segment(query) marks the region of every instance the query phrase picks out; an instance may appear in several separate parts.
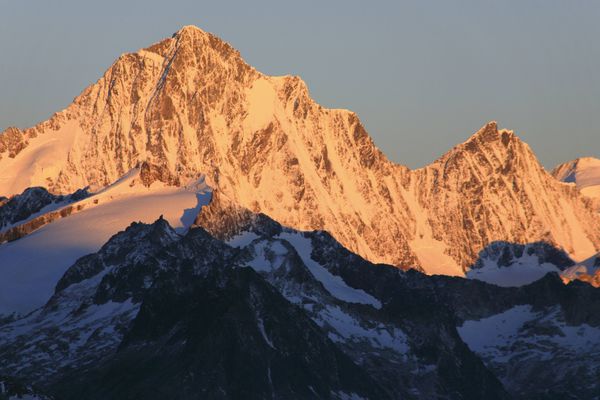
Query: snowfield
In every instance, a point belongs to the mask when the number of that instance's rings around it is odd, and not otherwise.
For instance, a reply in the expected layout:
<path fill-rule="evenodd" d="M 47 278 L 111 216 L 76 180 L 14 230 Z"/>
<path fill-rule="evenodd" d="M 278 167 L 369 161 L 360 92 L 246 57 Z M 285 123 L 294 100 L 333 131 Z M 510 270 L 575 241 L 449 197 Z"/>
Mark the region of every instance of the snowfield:
<path fill-rule="evenodd" d="M 558 308 L 536 312 L 531 305 L 520 305 L 498 314 L 476 321 L 465 321 L 462 326 L 457 328 L 461 337 L 472 351 L 480 355 L 485 359 L 498 363 L 506 363 L 521 353 L 521 357 L 535 357 L 544 360 L 551 360 L 558 354 L 562 352 L 590 355 L 597 352 L 600 341 L 600 328 L 583 324 L 575 326 L 570 326 L 563 321 Z"/>
<path fill-rule="evenodd" d="M 561 273 L 560 269 L 550 263 L 539 263 L 536 257 L 529 257 L 525 256 L 520 260 L 509 266 L 503 267 L 499 267 L 494 261 L 484 260 L 484 264 L 483 268 L 477 269 L 472 269 L 467 272 L 466 277 L 470 279 L 475 279 L 505 287 L 511 287 L 529 284 L 541 278 L 548 273 L 553 272 Z"/>

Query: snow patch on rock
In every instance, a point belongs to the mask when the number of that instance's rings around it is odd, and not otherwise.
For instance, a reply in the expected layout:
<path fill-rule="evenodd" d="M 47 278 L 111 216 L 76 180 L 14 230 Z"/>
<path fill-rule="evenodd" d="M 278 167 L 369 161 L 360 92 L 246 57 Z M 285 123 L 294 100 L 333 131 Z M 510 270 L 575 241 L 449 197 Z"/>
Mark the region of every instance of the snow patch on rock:
<path fill-rule="evenodd" d="M 347 285 L 341 277 L 332 274 L 324 267 L 312 259 L 312 243 L 310 239 L 297 232 L 282 232 L 278 237 L 288 241 L 296 250 L 304 263 L 316 279 L 320 281 L 329 293 L 333 296 L 345 302 L 368 304 L 378 309 L 382 306 L 380 301 L 362 290 L 353 288 Z"/>

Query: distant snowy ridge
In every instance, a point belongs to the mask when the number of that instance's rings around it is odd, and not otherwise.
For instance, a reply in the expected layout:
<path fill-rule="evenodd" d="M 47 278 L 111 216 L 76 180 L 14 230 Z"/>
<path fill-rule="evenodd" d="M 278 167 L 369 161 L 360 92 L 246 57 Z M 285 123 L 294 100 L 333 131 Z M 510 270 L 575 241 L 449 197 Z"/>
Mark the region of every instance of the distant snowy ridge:
<path fill-rule="evenodd" d="M 51 194 L 45 188 L 39 187 L 32 187 L 24 190 L 21 194 L 12 196 L 0 202 L 0 235 L 17 226 L 28 222 L 38 217 L 63 207 L 69 204 L 83 199 L 89 195 L 86 189 L 81 189 L 70 195 L 64 196 Z"/>
<path fill-rule="evenodd" d="M 576 159 L 559 165 L 552 171 L 553 176 L 560 181 L 567 183 L 574 183 L 579 190 L 587 197 L 593 199 L 598 211 L 600 212 L 600 159 L 589 157 Z"/>

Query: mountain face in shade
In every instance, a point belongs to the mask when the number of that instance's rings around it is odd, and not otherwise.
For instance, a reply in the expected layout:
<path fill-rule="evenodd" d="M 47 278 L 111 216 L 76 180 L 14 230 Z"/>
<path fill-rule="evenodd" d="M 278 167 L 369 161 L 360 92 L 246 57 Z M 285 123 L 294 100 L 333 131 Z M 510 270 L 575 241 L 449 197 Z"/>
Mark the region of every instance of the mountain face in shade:
<path fill-rule="evenodd" d="M 11 374 L 61 399 L 194 398 L 439 399 L 565 398 L 566 394 L 585 399 L 598 391 L 600 328 L 600 290 L 578 281 L 565 286 L 553 273 L 536 283 L 518 288 L 504 288 L 474 280 L 401 271 L 388 265 L 375 265 L 348 251 L 323 231 L 300 232 L 280 225 L 263 214 L 255 214 L 217 194 L 197 222 L 200 226 L 179 235 L 162 217 L 152 224 L 135 223 L 113 237 L 97 252 L 81 258 L 63 275 L 45 306 L 22 318 L 0 322 L 0 374 Z M 590 384 L 573 386 L 574 376 Z"/>
<path fill-rule="evenodd" d="M 21 131 L 13 127 L 0 134 L 0 195 L 9 196 L 32 186 L 45 186 L 53 193 L 71 193 L 88 185 L 93 191 L 115 181 L 135 167 L 146 165 L 154 178 L 170 184 L 182 185 L 204 173 L 210 186 L 247 209 L 266 214 L 285 225 L 303 230 L 325 229 L 349 249 L 374 262 L 384 262 L 404 268 L 414 267 L 429 272 L 463 276 L 487 245 L 497 240 L 524 244 L 543 241 L 562 249 L 576 261 L 590 257 L 600 248 L 599 218 L 574 189 L 559 183 L 544 171 L 527 145 L 520 141 L 511 131 L 498 130 L 496 123 L 489 123 L 466 142 L 454 148 L 431 165 L 414 171 L 391 162 L 376 148 L 355 114 L 345 110 L 324 109 L 311 99 L 305 84 L 297 77 L 267 77 L 245 63 L 238 52 L 220 39 L 195 27 L 184 27 L 173 36 L 145 49 L 119 57 L 98 82 L 85 89 L 68 108 L 35 127 Z"/>
<path fill-rule="evenodd" d="M 55 293 L 43 308 L 23 318 L 0 325 L 0 372 L 9 372 L 40 385 L 61 398 L 199 398 L 293 398 L 345 399 L 355 397 L 373 399 L 445 395 L 449 390 L 471 397 L 507 398 L 499 382 L 462 343 L 447 312 L 413 293 L 420 309 L 430 309 L 433 315 L 424 314 L 410 323 L 403 319 L 413 311 L 386 310 L 386 303 L 409 294 L 398 289 L 405 279 L 390 266 L 375 266 L 344 249 L 328 235 L 297 232 L 280 226 L 265 216 L 252 215 L 254 243 L 230 245 L 215 238 L 200 227 L 179 236 L 163 218 L 150 225 L 135 223 L 109 240 L 100 251 L 78 260 L 57 284 Z M 374 283 L 373 287 L 354 284 L 361 275 Z M 313 255 L 307 245 L 323 253 L 323 259 Z M 436 371 L 435 364 L 442 363 L 448 370 Z M 440 343 L 438 333 L 449 335 Z"/>

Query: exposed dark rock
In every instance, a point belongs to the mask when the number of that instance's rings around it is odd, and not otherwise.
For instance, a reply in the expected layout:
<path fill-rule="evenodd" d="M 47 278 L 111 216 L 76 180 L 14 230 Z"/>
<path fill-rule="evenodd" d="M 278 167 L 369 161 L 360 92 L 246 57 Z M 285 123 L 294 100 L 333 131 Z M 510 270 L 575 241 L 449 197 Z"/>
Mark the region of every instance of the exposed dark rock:
<path fill-rule="evenodd" d="M 54 195 L 48 192 L 45 188 L 39 187 L 27 188 L 23 193 L 0 202 L 0 243 L 16 240 L 49 223 L 57 219 L 70 215 L 74 211 L 73 207 L 67 204 L 76 202 L 89 196 L 87 189 L 81 189 L 68 196 L 58 195 Z M 60 210 L 54 211 L 48 211 L 36 217 L 35 215 L 45 208 L 53 205 Z"/>
<path fill-rule="evenodd" d="M 140 179 L 144 185 L 144 186 L 149 187 L 153 183 L 157 181 L 165 183 L 169 185 L 175 186 L 179 185 L 179 178 L 172 174 L 167 167 L 163 166 L 156 165 L 145 161 L 141 164 L 140 169 Z"/>
<path fill-rule="evenodd" d="M 46 189 L 39 187 L 27 188 L 22 194 L 20 194 L 6 200 L 0 207 L 0 229 L 4 228 L 4 227 L 18 222 L 27 218 L 49 204 L 62 200 L 62 197 L 56 196 L 49 193 Z"/>
<path fill-rule="evenodd" d="M 23 135 L 23 132 L 19 129 L 15 127 L 8 127 L 4 132 L 0 132 L 0 160 L 6 155 L 11 158 L 13 158 L 22 150 L 27 146 L 27 142 Z"/>
<path fill-rule="evenodd" d="M 364 398 L 388 398 L 372 380 L 331 342 L 300 310 L 289 303 L 250 268 L 223 269 L 212 269 L 207 276 L 197 279 L 185 271 L 160 277 L 145 298 L 139 313 L 114 358 L 89 372 L 70 377 L 58 391 L 64 398 L 115 399 L 135 398 L 154 399 L 176 398 L 231 399 L 296 398 L 330 399 L 335 392 L 355 393 Z"/>
<path fill-rule="evenodd" d="M 46 394 L 38 388 L 28 384 L 19 379 L 13 377 L 0 375 L 0 399 L 5 400 L 21 399 L 36 400 L 54 400 L 54 398 Z"/>

